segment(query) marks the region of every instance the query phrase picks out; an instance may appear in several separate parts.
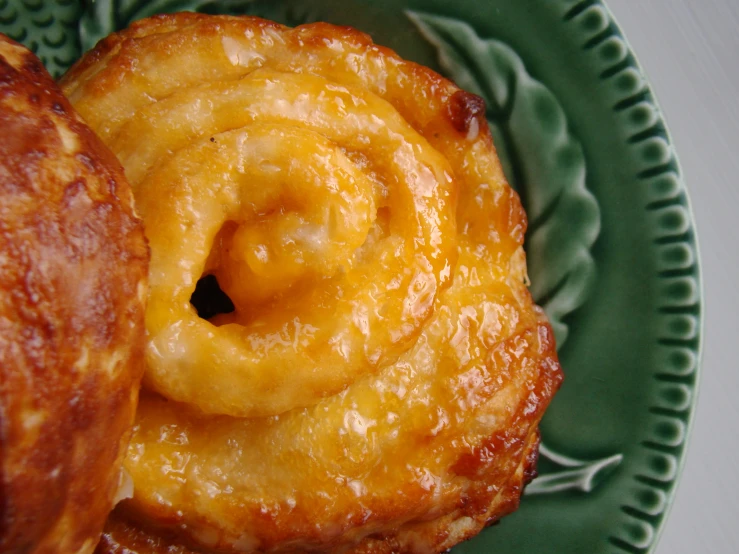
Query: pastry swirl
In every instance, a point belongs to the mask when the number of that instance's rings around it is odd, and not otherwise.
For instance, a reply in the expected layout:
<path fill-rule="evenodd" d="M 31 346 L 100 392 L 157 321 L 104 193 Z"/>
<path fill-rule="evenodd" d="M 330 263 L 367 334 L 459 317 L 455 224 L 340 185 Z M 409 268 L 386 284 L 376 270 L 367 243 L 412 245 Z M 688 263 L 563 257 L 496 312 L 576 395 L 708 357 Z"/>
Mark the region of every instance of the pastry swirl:
<path fill-rule="evenodd" d="M 516 507 L 525 478 L 530 478 L 538 441 L 537 422 L 562 379 L 550 326 L 527 292 L 523 237 L 527 223 L 518 197 L 506 183 L 486 123 L 482 101 L 429 70 L 402 59 L 355 30 L 318 23 L 291 29 L 256 18 L 176 14 L 146 19 L 104 40 L 62 79 L 65 93 L 124 164 L 153 249 L 146 323 L 149 335 L 145 384 L 126 466 L 134 481 L 135 495 L 112 519 L 101 551 L 164 552 L 168 547 L 190 551 L 291 552 L 297 551 L 428 552 L 445 550 Z M 200 277 L 214 275 L 236 309 L 209 320 L 199 318 L 190 300 Z"/>

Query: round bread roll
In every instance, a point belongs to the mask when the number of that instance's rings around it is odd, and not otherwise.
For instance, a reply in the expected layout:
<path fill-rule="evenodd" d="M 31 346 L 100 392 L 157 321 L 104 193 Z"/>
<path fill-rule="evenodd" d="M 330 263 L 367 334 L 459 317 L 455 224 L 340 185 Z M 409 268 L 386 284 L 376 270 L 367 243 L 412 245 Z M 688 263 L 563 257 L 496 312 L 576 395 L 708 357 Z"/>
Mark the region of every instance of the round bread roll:
<path fill-rule="evenodd" d="M 430 70 L 403 60 L 356 30 L 319 23 L 290 29 L 261 19 L 181 13 L 142 20 L 102 41 L 62 78 L 63 91 L 124 165 L 152 247 L 145 385 L 125 466 L 134 481 L 134 495 L 112 515 L 99 552 L 442 552 L 516 508 L 525 482 L 532 477 L 538 448 L 538 422 L 562 379 L 550 325 L 528 292 L 523 239 L 527 222 L 518 197 L 506 182 L 488 130 L 483 102 Z M 213 314 L 199 299 L 206 282 L 225 301 Z"/>
<path fill-rule="evenodd" d="M 118 494 L 126 494 L 122 463 L 130 435 L 144 363 L 144 304 L 147 292 L 148 249 L 141 223 L 134 211 L 131 191 L 118 161 L 77 115 L 33 53 L 0 34 L 0 224 L 0 551 L 18 553 L 92 553 Z"/>

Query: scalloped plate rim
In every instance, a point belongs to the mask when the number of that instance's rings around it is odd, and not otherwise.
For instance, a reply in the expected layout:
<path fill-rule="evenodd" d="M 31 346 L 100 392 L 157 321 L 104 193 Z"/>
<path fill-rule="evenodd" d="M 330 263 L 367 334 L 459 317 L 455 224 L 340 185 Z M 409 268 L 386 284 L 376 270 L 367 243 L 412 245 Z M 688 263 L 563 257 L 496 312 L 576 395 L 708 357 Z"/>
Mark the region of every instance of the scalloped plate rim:
<path fill-rule="evenodd" d="M 705 285 L 702 277 L 701 254 L 699 235 L 695 225 L 696 219 L 679 155 L 674 145 L 670 128 L 647 73 L 640 61 L 639 57 L 608 4 L 608 0 L 595 0 L 594 4 L 600 4 L 606 12 L 615 32 L 623 41 L 632 60 L 631 64 L 644 79 L 645 88 L 649 95 L 648 101 L 655 107 L 658 120 L 664 128 L 665 139 L 672 148 L 673 161 L 676 167 L 675 172 L 678 177 L 683 197 L 678 203 L 688 210 L 691 227 L 691 235 L 686 242 L 692 246 L 695 254 L 694 271 L 698 289 L 697 301 L 698 311 L 698 328 L 696 332 L 697 345 L 692 349 L 696 355 L 696 364 L 693 372 L 694 380 L 690 387 L 692 393 L 686 417 L 687 423 L 681 451 L 677 459 L 677 466 L 667 498 L 667 504 L 655 531 L 652 541 L 646 552 L 651 553 L 656 551 L 670 515 L 680 483 L 693 433 L 698 399 L 701 387 L 705 329 Z"/>

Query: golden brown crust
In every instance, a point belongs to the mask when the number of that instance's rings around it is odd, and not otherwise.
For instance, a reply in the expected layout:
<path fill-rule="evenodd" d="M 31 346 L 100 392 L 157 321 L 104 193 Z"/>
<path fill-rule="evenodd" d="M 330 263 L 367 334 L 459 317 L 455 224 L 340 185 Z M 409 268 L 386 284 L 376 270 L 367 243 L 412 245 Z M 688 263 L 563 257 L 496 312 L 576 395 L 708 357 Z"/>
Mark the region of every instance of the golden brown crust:
<path fill-rule="evenodd" d="M 485 485 L 478 485 L 478 490 L 461 499 L 458 509 L 440 518 L 421 524 L 410 525 L 394 531 L 369 535 L 349 549 L 325 550 L 330 552 L 339 551 L 354 554 L 395 554 L 409 552 L 441 552 L 478 534 L 482 529 L 495 523 L 518 508 L 523 489 L 535 475 L 540 437 L 537 427 L 523 444 L 522 462 L 508 479 L 503 490 L 491 494 Z M 126 512 L 125 505 L 120 505 L 110 516 L 95 554 L 196 554 L 207 551 L 185 543 L 172 529 L 153 529 L 144 522 L 136 521 L 135 515 Z M 504 439 L 497 437 L 487 443 L 486 447 L 494 450 L 500 448 Z M 481 449 L 476 457 L 465 462 L 479 469 Z M 559 379 L 546 385 L 558 387 Z"/>
<path fill-rule="evenodd" d="M 19 553 L 85 553 L 93 550 L 119 487 L 122 458 L 129 438 L 143 365 L 143 302 L 145 295 L 148 252 L 141 224 L 133 210 L 131 193 L 118 161 L 81 120 L 35 56 L 19 45 L 0 35 L 0 218 L 0 551 Z"/>
<path fill-rule="evenodd" d="M 414 536 L 413 551 L 441 552 L 478 534 L 482 528 L 492 525 L 518 508 L 522 489 L 528 482 L 527 475 L 535 470 L 535 461 L 538 455 L 539 434 L 535 431 L 525 445 L 525 461 L 510 479 L 505 489 L 498 493 L 492 502 L 487 496 L 476 497 L 477 508 L 471 508 L 475 504 L 465 501 L 458 511 L 412 529 Z M 193 547 L 188 547 L 179 540 L 176 533 L 166 529 L 151 530 L 147 528 L 145 523 L 134 521 L 122 505 L 111 514 L 95 554 L 198 554 L 203 551 Z M 398 535 L 403 533 L 410 534 L 411 528 L 400 532 L 370 535 L 348 550 L 341 550 L 352 554 L 396 554 L 411 551 L 410 545 L 398 539 Z"/>
<path fill-rule="evenodd" d="M 147 375 L 126 464 L 136 492 L 111 518 L 98 552 L 271 552 L 431 553 L 443 551 L 515 509 L 535 462 L 539 420 L 562 379 L 550 326 L 527 292 L 523 237 L 527 222 L 518 198 L 506 182 L 489 135 L 483 101 L 426 68 L 405 61 L 355 30 L 318 23 L 291 29 L 255 18 L 178 14 L 145 19 L 103 41 L 62 80 L 64 91 L 125 166 L 152 245 L 151 292 L 147 309 Z M 232 299 L 236 310 L 210 321 L 199 319 L 188 302 L 199 277 L 214 274 Z M 301 255 L 281 256 L 289 248 Z"/>

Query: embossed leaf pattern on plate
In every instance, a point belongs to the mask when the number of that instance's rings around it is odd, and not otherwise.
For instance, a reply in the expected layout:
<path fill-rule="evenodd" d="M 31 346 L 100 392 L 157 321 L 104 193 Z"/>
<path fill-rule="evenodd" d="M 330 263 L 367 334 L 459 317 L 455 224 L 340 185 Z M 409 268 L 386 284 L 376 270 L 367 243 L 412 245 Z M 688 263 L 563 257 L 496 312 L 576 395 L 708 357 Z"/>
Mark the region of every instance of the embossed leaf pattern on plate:
<path fill-rule="evenodd" d="M 585 302 L 595 279 L 595 264 L 590 251 L 600 231 L 600 212 L 595 198 L 585 186 L 586 167 L 582 147 L 568 129 L 564 112 L 551 92 L 528 74 L 519 56 L 510 48 L 499 41 L 480 38 L 469 24 L 455 19 L 409 11 L 407 15 L 427 40 L 436 47 L 442 68 L 459 86 L 484 98 L 487 108 L 487 117 L 508 181 L 519 193 L 529 218 L 526 246 L 532 295 L 548 314 L 556 335 L 559 349 L 565 343 L 569 330 L 565 318 Z M 527 494 L 552 493 L 572 489 L 590 492 L 606 473 L 622 461 L 621 454 L 590 462 L 571 459 L 556 453 L 543 445 L 540 454 L 562 469 L 539 477 L 526 489 Z"/>
<path fill-rule="evenodd" d="M 529 218 L 526 246 L 532 295 L 549 315 L 560 348 L 565 343 L 569 331 L 565 318 L 585 302 L 594 281 L 596 268 L 590 250 L 600 231 L 600 212 L 595 198 L 586 187 L 586 168 L 582 147 L 568 130 L 564 112 L 551 92 L 528 74 L 521 60 L 513 50 L 499 41 L 480 38 L 469 24 L 455 19 L 409 11 L 408 15 L 426 39 L 437 48 L 440 63 L 447 75 L 461 87 L 484 98 L 487 106 L 487 116 L 504 169 L 510 183 L 519 193 Z"/>

